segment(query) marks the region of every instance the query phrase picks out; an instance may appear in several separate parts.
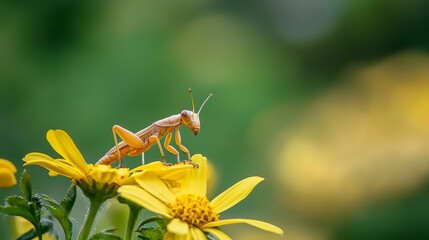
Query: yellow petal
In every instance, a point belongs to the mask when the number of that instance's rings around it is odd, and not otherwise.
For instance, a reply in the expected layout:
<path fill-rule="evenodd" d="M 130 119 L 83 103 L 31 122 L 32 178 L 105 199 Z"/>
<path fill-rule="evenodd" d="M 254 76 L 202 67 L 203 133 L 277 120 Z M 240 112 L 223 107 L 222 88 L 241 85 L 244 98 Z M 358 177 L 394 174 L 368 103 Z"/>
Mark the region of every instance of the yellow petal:
<path fill-rule="evenodd" d="M 134 178 L 134 174 L 130 175 L 132 176 L 126 177 L 125 177 L 118 182 L 118 184 L 122 186 L 125 185 L 137 185 L 137 184 Z"/>
<path fill-rule="evenodd" d="M 210 203 L 216 213 L 220 213 L 228 209 L 247 197 L 257 184 L 264 180 L 263 178 L 259 177 L 251 177 L 244 179 L 234 185 L 219 195 L 214 199 Z"/>
<path fill-rule="evenodd" d="M 185 194 L 189 194 L 193 193 L 199 195 L 204 196 L 206 195 L 207 187 L 207 158 L 202 156 L 201 154 L 196 154 L 191 157 L 193 162 L 199 165 L 199 166 L 200 167 L 191 169 L 190 172 L 189 176 L 183 181 L 181 188 L 181 192 Z"/>
<path fill-rule="evenodd" d="M 196 167 L 190 164 L 183 164 L 179 163 L 171 166 L 167 166 L 169 167 L 165 168 L 166 171 L 175 171 L 179 169 L 192 169 Z"/>
<path fill-rule="evenodd" d="M 17 172 L 16 167 L 9 161 L 4 159 L 0 159 L 0 187 L 10 187 L 16 185 L 17 182 L 14 174 Z"/>
<path fill-rule="evenodd" d="M 151 170 L 157 170 L 168 167 L 159 161 L 155 161 L 157 162 L 151 162 L 147 164 L 142 165 L 131 170 L 130 172 L 132 173 L 140 171 Z"/>
<path fill-rule="evenodd" d="M 85 178 L 84 174 L 73 167 L 60 161 L 55 160 L 49 156 L 45 154 L 39 153 L 28 153 L 23 159 L 26 163 L 25 162 L 24 166 L 31 165 L 38 165 L 46 168 L 46 169 L 54 171 L 60 174 L 71 178 L 78 179 Z"/>
<path fill-rule="evenodd" d="M 192 238 L 192 240 L 207 240 L 207 238 L 203 232 L 198 228 L 194 227 L 191 227 L 190 231 Z"/>
<path fill-rule="evenodd" d="M 48 173 L 49 176 L 54 177 L 59 175 L 60 174 L 52 170 L 51 169 Z"/>
<path fill-rule="evenodd" d="M 13 173 L 16 173 L 17 170 L 13 163 L 12 163 L 9 161 L 5 159 L 0 159 L 0 169 L 4 168 L 7 169 Z"/>
<path fill-rule="evenodd" d="M 50 129 L 47 134 L 47 141 L 51 144 L 52 148 L 64 158 L 69 161 L 74 166 L 85 174 L 89 173 L 89 168 L 83 157 L 78 149 L 70 137 L 65 131 L 59 130 L 54 130 Z"/>
<path fill-rule="evenodd" d="M 161 178 L 164 180 L 176 181 L 180 181 L 186 178 L 189 173 L 189 171 L 183 171 L 188 169 L 176 169 L 176 171 L 167 171 L 164 173 L 160 175 L 160 179 Z"/>
<path fill-rule="evenodd" d="M 182 235 L 187 235 L 189 231 L 189 226 L 186 222 L 182 222 L 182 221 L 176 218 L 174 219 L 168 223 L 167 228 L 168 232 L 175 233 L 173 234 L 184 236 Z"/>
<path fill-rule="evenodd" d="M 209 233 L 210 233 L 216 237 L 217 239 L 222 240 L 231 240 L 233 239 L 228 236 L 228 235 L 221 231 L 217 229 L 213 228 L 206 228 L 202 230 Z"/>
<path fill-rule="evenodd" d="M 165 203 L 168 202 L 172 202 L 176 200 L 176 197 L 170 190 L 163 181 L 161 181 L 155 173 L 151 171 L 145 171 L 147 172 L 142 172 L 144 173 L 138 176 L 140 177 L 135 178 L 136 182 L 144 189 L 153 195 L 157 198 Z"/>
<path fill-rule="evenodd" d="M 243 223 L 245 223 L 261 229 L 267 231 L 282 235 L 283 234 L 283 230 L 276 226 L 265 222 L 256 220 L 248 219 L 225 219 L 227 220 L 222 220 L 210 222 L 204 225 L 203 228 L 208 228 L 219 227 L 225 225 Z"/>
<path fill-rule="evenodd" d="M 97 182 L 114 183 L 118 184 L 122 179 L 125 175 L 128 175 L 128 169 L 126 168 L 116 169 L 118 168 L 113 168 L 109 165 L 106 165 L 98 164 L 94 166 L 90 164 L 90 169 L 91 169 L 88 175 Z"/>
<path fill-rule="evenodd" d="M 190 165 L 175 165 L 166 169 L 161 173 L 159 174 L 160 178 L 167 180 L 178 181 L 184 180 L 193 168 L 194 170 L 194 166 Z"/>
<path fill-rule="evenodd" d="M 68 165 L 74 168 L 75 168 L 70 162 L 63 159 L 55 159 L 55 161 L 60 162 L 64 164 Z"/>
<path fill-rule="evenodd" d="M 143 189 L 140 188 L 140 187 L 127 185 L 123 186 L 118 189 L 118 193 L 123 197 L 155 213 L 156 213 L 160 214 L 169 218 L 173 217 L 168 213 L 168 209 L 166 205 L 159 200 Z"/>
<path fill-rule="evenodd" d="M 4 168 L 0 168 L 0 187 L 10 187 L 16 185 L 16 179 L 14 174 L 10 169 Z"/>
<path fill-rule="evenodd" d="M 164 234 L 163 240 L 175 240 L 175 235 L 173 233 L 167 232 Z"/>

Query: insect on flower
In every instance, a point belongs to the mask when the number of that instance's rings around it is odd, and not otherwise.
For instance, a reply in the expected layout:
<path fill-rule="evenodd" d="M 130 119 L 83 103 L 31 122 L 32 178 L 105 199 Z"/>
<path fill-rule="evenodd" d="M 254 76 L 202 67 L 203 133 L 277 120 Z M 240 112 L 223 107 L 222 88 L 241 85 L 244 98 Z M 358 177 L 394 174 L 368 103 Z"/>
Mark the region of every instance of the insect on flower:
<path fill-rule="evenodd" d="M 175 140 L 176 144 L 182 152 L 188 155 L 188 161 L 191 161 L 190 152 L 186 147 L 182 145 L 179 129 L 180 125 L 184 125 L 196 136 L 200 130 L 200 122 L 199 115 L 200 111 L 212 94 L 207 97 L 199 109 L 197 113 L 195 113 L 194 102 L 191 89 L 189 89 L 192 103 L 192 111 L 188 110 L 183 110 L 181 113 L 164 118 L 155 122 L 149 126 L 135 133 L 132 132 L 118 125 L 114 125 L 112 129 L 115 146 L 108 151 L 97 163 L 108 165 L 118 160 L 119 162 L 118 168 L 122 167 L 122 158 L 125 156 L 136 156 L 142 153 L 142 164 L 144 164 L 144 154 L 152 145 L 157 144 L 163 161 L 165 162 L 165 155 L 160 143 L 160 139 L 165 135 L 166 135 L 164 146 L 166 150 L 176 156 L 179 163 L 180 159 L 179 152 L 174 147 L 170 145 L 173 131 L 175 131 Z M 123 141 L 118 143 L 117 136 L 118 135 Z"/>

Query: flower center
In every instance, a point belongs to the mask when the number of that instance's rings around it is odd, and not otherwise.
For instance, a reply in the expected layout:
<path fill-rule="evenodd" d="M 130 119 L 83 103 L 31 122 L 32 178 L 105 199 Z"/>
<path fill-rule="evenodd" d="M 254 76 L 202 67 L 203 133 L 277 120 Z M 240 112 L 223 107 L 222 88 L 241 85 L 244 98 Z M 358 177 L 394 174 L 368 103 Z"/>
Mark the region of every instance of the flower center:
<path fill-rule="evenodd" d="M 189 224 L 198 227 L 202 227 L 205 223 L 219 220 L 219 215 L 214 212 L 208 200 L 205 196 L 200 196 L 193 194 L 185 194 L 177 198 L 176 201 L 171 203 L 166 203 L 169 209 L 169 213 L 175 218 L 177 218 Z"/>

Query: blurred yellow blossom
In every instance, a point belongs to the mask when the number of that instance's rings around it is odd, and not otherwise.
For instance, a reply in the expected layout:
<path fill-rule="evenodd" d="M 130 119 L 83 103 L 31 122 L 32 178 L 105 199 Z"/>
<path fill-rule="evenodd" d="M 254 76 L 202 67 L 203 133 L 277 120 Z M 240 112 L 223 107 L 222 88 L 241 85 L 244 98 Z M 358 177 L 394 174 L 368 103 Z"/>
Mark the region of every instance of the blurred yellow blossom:
<path fill-rule="evenodd" d="M 410 53 L 397 56 L 376 65 L 347 74 L 348 81 L 327 92 L 309 104 L 297 123 L 283 133 L 277 146 L 281 149 L 279 161 L 275 166 L 278 178 L 282 185 L 290 206 L 310 216 L 317 215 L 327 217 L 338 216 L 373 200 L 402 195 L 410 192 L 426 179 L 429 173 L 429 100 L 429 57 L 420 54 Z"/>
<path fill-rule="evenodd" d="M 13 218 L 12 216 L 13 234 L 13 239 L 17 239 L 18 238 L 23 234 L 29 231 L 34 228 L 34 227 L 31 222 L 30 222 L 24 218 L 18 216 L 14 216 Z M 54 234 L 50 232 L 47 232 L 42 235 L 42 239 L 45 240 L 53 240 L 57 239 Z M 39 239 L 36 237 L 32 239 L 35 240 Z"/>
<path fill-rule="evenodd" d="M 0 187 L 10 187 L 16 185 L 17 182 L 16 179 L 15 175 L 16 171 L 17 171 L 15 166 L 9 161 L 4 159 L 0 159 Z"/>

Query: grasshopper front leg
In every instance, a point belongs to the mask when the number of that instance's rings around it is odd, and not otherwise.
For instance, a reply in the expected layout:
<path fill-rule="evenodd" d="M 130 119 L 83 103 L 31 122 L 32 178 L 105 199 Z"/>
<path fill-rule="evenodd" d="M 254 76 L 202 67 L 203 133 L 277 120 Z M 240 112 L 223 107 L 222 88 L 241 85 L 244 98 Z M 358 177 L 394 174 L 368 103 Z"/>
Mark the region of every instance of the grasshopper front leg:
<path fill-rule="evenodd" d="M 188 160 L 186 161 L 187 160 L 183 161 L 186 163 L 187 162 L 191 165 L 192 165 L 197 168 L 199 167 L 199 165 L 193 162 L 191 159 L 189 150 L 184 146 L 181 143 L 181 136 L 179 130 L 180 129 L 176 129 L 175 138 L 176 143 L 179 148 L 180 148 L 182 152 L 187 154 L 188 156 Z"/>
<path fill-rule="evenodd" d="M 188 149 L 184 146 L 181 143 L 181 136 L 179 130 L 180 129 L 176 129 L 175 136 L 175 141 L 177 146 L 179 147 L 182 152 L 187 154 L 188 156 L 188 161 L 191 161 L 190 153 Z"/>
<path fill-rule="evenodd" d="M 130 131 L 118 125 L 114 125 L 112 128 L 113 136 L 115 144 L 117 154 L 119 163 L 118 168 L 122 168 L 122 161 L 118 144 L 117 135 L 126 143 L 131 146 L 138 149 L 138 148 L 142 148 L 144 147 L 144 143 L 137 135 Z"/>
<path fill-rule="evenodd" d="M 178 151 L 172 146 L 170 144 L 172 137 L 172 133 L 170 132 L 169 131 L 167 135 L 166 136 L 166 140 L 165 138 L 164 145 L 165 149 L 177 157 L 177 162 L 180 162 L 180 156 Z"/>

